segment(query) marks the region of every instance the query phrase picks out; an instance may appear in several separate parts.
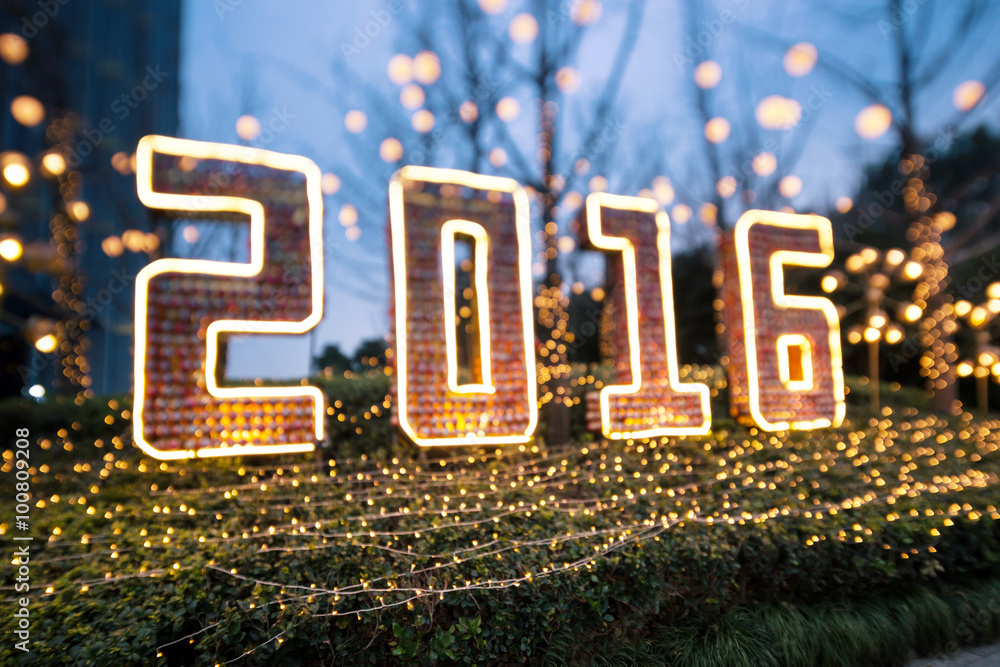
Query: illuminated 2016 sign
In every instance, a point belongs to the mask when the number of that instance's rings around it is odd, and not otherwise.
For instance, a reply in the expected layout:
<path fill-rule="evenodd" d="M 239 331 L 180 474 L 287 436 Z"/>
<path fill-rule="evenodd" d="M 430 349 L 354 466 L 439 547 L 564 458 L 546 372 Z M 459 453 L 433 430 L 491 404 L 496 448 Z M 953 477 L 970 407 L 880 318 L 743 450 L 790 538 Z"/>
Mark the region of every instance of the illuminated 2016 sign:
<path fill-rule="evenodd" d="M 250 223 L 249 263 L 163 258 L 145 267 L 136 278 L 134 439 L 138 446 L 158 459 L 311 451 L 323 434 L 324 398 L 316 387 L 220 387 L 218 375 L 220 337 L 228 333 L 304 333 L 321 319 L 323 299 L 321 172 L 309 159 L 244 147 L 148 136 L 138 144 L 136 169 L 139 198 L 148 206 L 197 216 L 235 214 Z"/>
<path fill-rule="evenodd" d="M 733 232 L 725 236 L 722 251 L 725 280 L 722 293 L 726 348 L 729 358 L 730 397 L 734 416 L 747 417 L 764 430 L 809 429 L 840 425 L 845 415 L 844 389 L 838 313 L 833 303 L 825 298 L 786 294 L 784 286 L 784 266 L 826 267 L 834 257 L 830 220 L 814 215 L 798 215 L 750 210 L 740 218 Z"/>
<path fill-rule="evenodd" d="M 250 148 L 147 136 L 137 150 L 138 193 L 147 206 L 202 215 L 237 214 L 250 218 L 250 262 L 158 259 L 141 272 L 137 280 L 134 431 L 137 444 L 157 459 L 310 451 L 323 436 L 323 397 L 316 387 L 223 387 L 218 377 L 220 338 L 228 333 L 305 333 L 320 320 L 322 308 L 322 207 L 319 168 L 305 158 Z M 404 167 L 389 186 L 393 274 L 396 393 L 394 420 L 417 445 L 492 445 L 529 442 L 537 423 L 528 196 L 514 180 L 443 169 Z M 733 410 L 766 430 L 807 429 L 839 424 L 845 414 L 837 310 L 826 298 L 789 295 L 784 291 L 784 265 L 826 267 L 833 255 L 830 222 L 820 217 L 751 211 L 743 216 L 723 246 L 725 313 Z M 618 338 L 614 383 L 588 398 L 591 427 L 614 439 L 705 433 L 710 427 L 709 390 L 703 383 L 679 383 L 670 263 L 669 218 L 652 199 L 596 194 L 586 200 L 586 241 L 609 255 L 609 281 Z M 456 247 L 468 245 L 473 315 L 467 368 L 461 368 L 456 329 Z"/>
<path fill-rule="evenodd" d="M 589 426 L 614 439 L 708 433 L 711 421 L 708 386 L 701 383 L 679 383 L 671 272 L 670 223 L 666 212 L 652 199 L 594 193 L 586 199 L 586 243 L 608 253 L 607 292 L 617 310 L 624 304 L 624 324 L 616 327 L 614 374 L 616 382 L 588 395 L 588 414 L 599 414 L 599 421 L 589 420 Z"/>
<path fill-rule="evenodd" d="M 528 442 L 537 424 L 537 409 L 530 266 L 531 258 L 528 196 L 515 181 L 451 170 L 407 166 L 395 175 L 389 189 L 392 244 L 397 385 L 395 406 L 397 422 L 409 438 L 419 445 L 503 444 Z M 461 235 L 470 244 L 478 335 L 466 382 L 460 382 L 456 329 L 456 276 L 455 249 Z"/>

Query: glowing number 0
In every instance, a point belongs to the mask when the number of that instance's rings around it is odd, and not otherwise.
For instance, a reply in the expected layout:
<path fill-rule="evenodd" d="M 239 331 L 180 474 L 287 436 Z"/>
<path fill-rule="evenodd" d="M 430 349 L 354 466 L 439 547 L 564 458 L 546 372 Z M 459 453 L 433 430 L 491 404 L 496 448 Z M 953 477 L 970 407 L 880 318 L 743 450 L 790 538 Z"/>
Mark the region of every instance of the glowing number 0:
<path fill-rule="evenodd" d="M 844 387 L 838 313 L 834 304 L 826 298 L 786 294 L 784 284 L 784 266 L 826 267 L 834 257 L 831 222 L 819 216 L 787 214 L 754 210 L 746 213 L 738 220 L 733 235 L 724 242 L 723 255 L 727 275 L 738 274 L 738 281 L 727 280 L 724 287 L 726 334 L 731 361 L 730 382 L 734 412 L 738 415 L 748 414 L 760 428 L 769 431 L 793 429 L 805 430 L 840 425 L 845 415 Z"/>
<path fill-rule="evenodd" d="M 673 300 L 669 220 L 667 214 L 651 199 L 595 193 L 588 196 L 586 203 L 588 241 L 593 247 L 615 253 L 615 262 L 609 264 L 609 282 L 617 305 L 624 301 L 626 318 L 625 327 L 618 330 L 627 334 L 627 344 L 617 344 L 616 374 L 622 383 L 605 386 L 599 394 L 601 430 L 608 439 L 649 438 L 668 435 L 703 434 L 709 432 L 711 420 L 708 386 L 701 383 L 679 383 Z"/>
<path fill-rule="evenodd" d="M 323 435 L 324 397 L 317 387 L 219 387 L 216 373 L 220 333 L 302 334 L 318 324 L 322 314 L 323 295 L 321 171 L 307 158 L 239 146 L 149 136 L 140 141 L 137 151 L 137 184 L 140 201 L 152 208 L 209 213 L 233 212 L 247 215 L 250 221 L 250 262 L 246 263 L 164 258 L 148 265 L 138 274 L 136 290 L 134 440 L 146 453 L 161 459 L 311 451 Z M 215 319 L 220 311 L 233 319 Z M 232 194 L 205 194 L 214 190 Z"/>
<path fill-rule="evenodd" d="M 389 187 L 394 290 L 397 397 L 395 408 L 399 426 L 412 441 L 422 446 L 527 443 L 537 424 L 536 385 L 531 294 L 529 205 L 525 191 L 514 180 L 453 170 L 408 166 L 396 173 Z M 479 360 L 470 367 L 471 382 L 460 383 L 455 327 L 455 246 L 458 233 L 473 238 L 474 279 L 479 329 Z M 464 188 L 474 196 L 464 198 L 459 192 Z"/>

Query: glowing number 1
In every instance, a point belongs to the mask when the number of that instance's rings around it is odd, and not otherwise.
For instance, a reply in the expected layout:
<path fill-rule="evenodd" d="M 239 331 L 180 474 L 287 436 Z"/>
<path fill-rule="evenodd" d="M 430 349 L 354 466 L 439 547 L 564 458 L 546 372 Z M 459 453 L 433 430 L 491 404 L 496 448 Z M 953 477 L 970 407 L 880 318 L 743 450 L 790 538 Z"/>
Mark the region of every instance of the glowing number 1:
<path fill-rule="evenodd" d="M 408 166 L 396 173 L 389 186 L 395 317 L 396 416 L 400 427 L 413 442 L 422 446 L 527 443 L 537 424 L 536 385 L 531 292 L 529 206 L 526 192 L 513 180 L 453 170 Z M 478 334 L 479 359 L 470 364 L 470 381 L 460 383 L 456 337 L 456 293 L 455 247 L 458 234 L 471 238 Z"/>
<path fill-rule="evenodd" d="M 619 345 L 615 368 L 619 383 L 604 387 L 599 394 L 602 433 L 609 438 L 649 438 L 668 435 L 708 433 L 710 426 L 709 388 L 703 383 L 679 383 L 671 271 L 671 256 L 668 215 L 651 199 L 595 193 L 588 196 L 586 203 L 588 241 L 593 247 L 615 253 L 613 263 L 609 261 L 609 283 L 615 303 L 625 303 L 626 324 L 617 328 L 628 337 Z"/>
<path fill-rule="evenodd" d="M 786 294 L 784 270 L 786 266 L 826 267 L 834 257 L 831 222 L 819 216 L 787 214 L 755 210 L 746 212 L 738 221 L 733 234 L 725 239 L 722 252 L 726 276 L 739 278 L 726 280 L 723 288 L 727 346 L 730 358 L 730 395 L 735 415 L 749 415 L 760 428 L 768 431 L 794 429 L 807 430 L 841 424 L 845 411 L 839 318 L 835 305 L 826 298 Z"/>
<path fill-rule="evenodd" d="M 217 377 L 220 333 L 305 333 L 321 319 L 323 298 L 321 171 L 306 158 L 240 146 L 147 136 L 137 148 L 137 184 L 140 200 L 149 207 L 204 214 L 237 213 L 250 217 L 250 263 L 161 258 L 141 270 L 136 283 L 134 440 L 149 455 L 163 459 L 311 451 L 323 435 L 324 399 L 318 387 L 222 387 Z"/>

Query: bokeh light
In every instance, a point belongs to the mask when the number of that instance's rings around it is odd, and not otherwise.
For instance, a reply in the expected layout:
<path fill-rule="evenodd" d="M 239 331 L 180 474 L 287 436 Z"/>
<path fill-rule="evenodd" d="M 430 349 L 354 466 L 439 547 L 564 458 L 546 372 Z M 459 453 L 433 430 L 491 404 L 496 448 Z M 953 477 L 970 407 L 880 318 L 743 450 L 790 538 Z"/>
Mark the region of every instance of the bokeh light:
<path fill-rule="evenodd" d="M 710 89 L 715 87 L 720 83 L 722 76 L 722 68 L 717 62 L 709 60 L 701 62 L 695 69 L 694 74 L 694 79 L 697 85 L 704 89 Z"/>
<path fill-rule="evenodd" d="M 783 65 L 786 73 L 793 77 L 802 77 L 810 73 L 815 66 L 818 58 L 818 53 L 816 47 L 809 43 L 805 42 L 800 42 L 790 47 L 786 52 L 783 59 Z"/>
<path fill-rule="evenodd" d="M 857 115 L 855 121 L 855 130 L 860 137 L 865 139 L 872 140 L 882 137 L 892 125 L 892 113 L 888 108 L 880 104 L 875 104 L 864 108 Z"/>

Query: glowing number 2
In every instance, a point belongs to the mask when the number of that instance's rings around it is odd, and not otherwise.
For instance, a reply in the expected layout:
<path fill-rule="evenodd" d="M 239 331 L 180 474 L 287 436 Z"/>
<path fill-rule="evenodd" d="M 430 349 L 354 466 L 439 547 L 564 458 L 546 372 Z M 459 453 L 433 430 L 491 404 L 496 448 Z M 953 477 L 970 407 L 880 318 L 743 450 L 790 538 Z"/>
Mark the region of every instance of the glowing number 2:
<path fill-rule="evenodd" d="M 839 425 L 845 415 L 844 387 L 838 313 L 833 303 L 826 298 L 786 294 L 784 284 L 784 266 L 826 267 L 834 256 L 831 223 L 821 216 L 749 211 L 740 218 L 732 235 L 723 242 L 724 273 L 739 279 L 726 281 L 723 289 L 727 347 L 729 351 L 731 398 L 735 415 L 747 415 L 763 430 L 811 429 Z"/>
<path fill-rule="evenodd" d="M 589 195 L 586 202 L 587 239 L 593 247 L 613 253 L 609 262 L 610 295 L 618 307 L 624 301 L 626 322 L 616 328 L 628 337 L 616 346 L 615 372 L 620 383 L 604 387 L 598 397 L 602 432 L 607 438 L 649 438 L 667 435 L 702 434 L 709 432 L 711 420 L 708 386 L 701 383 L 679 383 L 672 286 L 669 218 L 655 200 L 597 193 Z"/>
<path fill-rule="evenodd" d="M 316 325 L 322 316 L 323 295 L 321 171 L 306 158 L 239 146 L 147 136 L 137 148 L 137 181 L 140 200 L 147 206 L 202 214 L 239 213 L 250 217 L 250 262 L 246 263 L 183 259 L 161 259 L 146 266 L 138 275 L 136 288 L 134 440 L 146 453 L 161 459 L 311 451 L 323 435 L 324 399 L 316 387 L 220 387 L 216 376 L 220 333 L 302 334 Z M 216 319 L 221 311 L 230 319 Z"/>
<path fill-rule="evenodd" d="M 513 180 L 453 170 L 409 166 L 395 174 L 389 188 L 395 315 L 394 319 L 396 383 L 395 419 L 410 440 L 422 446 L 527 443 L 537 424 L 536 385 L 531 294 L 529 206 L 526 192 Z M 478 362 L 471 364 L 472 382 L 459 382 L 455 317 L 455 247 L 458 234 L 473 238 L 474 282 L 478 327 Z"/>

